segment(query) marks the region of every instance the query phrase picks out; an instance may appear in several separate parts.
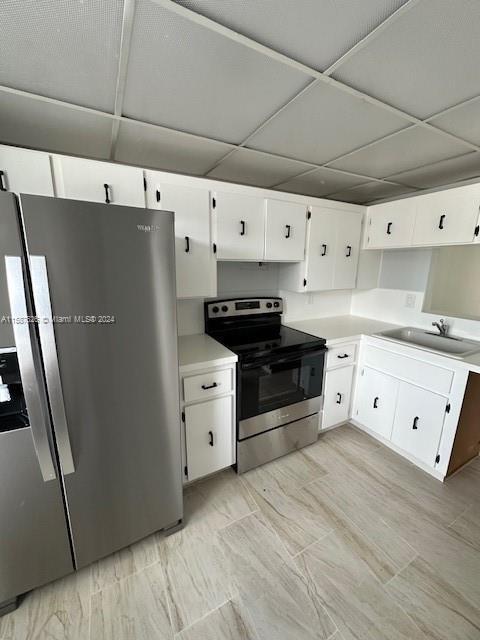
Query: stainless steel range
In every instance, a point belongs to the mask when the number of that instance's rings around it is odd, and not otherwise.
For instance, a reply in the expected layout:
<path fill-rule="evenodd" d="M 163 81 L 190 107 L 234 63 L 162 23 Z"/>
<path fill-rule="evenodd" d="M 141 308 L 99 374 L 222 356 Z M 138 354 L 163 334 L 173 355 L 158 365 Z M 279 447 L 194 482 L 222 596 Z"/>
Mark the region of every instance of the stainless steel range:
<path fill-rule="evenodd" d="M 205 331 L 238 355 L 237 376 L 237 472 L 241 473 L 316 441 L 318 432 L 319 413 L 321 409 L 324 361 L 326 351 L 325 340 L 282 325 L 283 300 L 277 297 L 241 298 L 205 302 Z"/>

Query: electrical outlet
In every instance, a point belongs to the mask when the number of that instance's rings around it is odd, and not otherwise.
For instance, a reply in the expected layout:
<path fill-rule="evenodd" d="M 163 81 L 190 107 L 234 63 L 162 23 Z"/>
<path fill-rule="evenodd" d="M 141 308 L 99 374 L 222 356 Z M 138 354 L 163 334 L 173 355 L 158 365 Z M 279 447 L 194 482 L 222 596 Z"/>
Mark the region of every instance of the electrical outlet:
<path fill-rule="evenodd" d="M 405 303 L 405 307 L 408 308 L 415 308 L 416 304 L 416 295 L 411 293 L 406 294 Z"/>

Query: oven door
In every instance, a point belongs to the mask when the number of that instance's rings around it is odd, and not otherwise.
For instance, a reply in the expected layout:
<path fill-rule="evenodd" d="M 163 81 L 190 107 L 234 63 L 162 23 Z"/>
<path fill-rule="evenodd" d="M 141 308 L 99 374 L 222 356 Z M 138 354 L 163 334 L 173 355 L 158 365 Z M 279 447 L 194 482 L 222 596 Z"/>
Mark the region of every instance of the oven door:
<path fill-rule="evenodd" d="M 277 356 L 271 355 L 257 361 L 240 364 L 238 410 L 240 423 L 255 416 L 269 413 L 290 405 L 297 405 L 306 401 L 318 398 L 322 395 L 323 374 L 326 349 L 316 349 L 312 351 L 308 351 L 286 356 Z M 240 424 L 239 439 L 253 435 L 248 428 L 248 433 L 242 434 L 242 429 Z M 320 403 L 310 403 L 312 407 L 316 406 Z M 265 428 L 273 428 L 265 424 Z"/>

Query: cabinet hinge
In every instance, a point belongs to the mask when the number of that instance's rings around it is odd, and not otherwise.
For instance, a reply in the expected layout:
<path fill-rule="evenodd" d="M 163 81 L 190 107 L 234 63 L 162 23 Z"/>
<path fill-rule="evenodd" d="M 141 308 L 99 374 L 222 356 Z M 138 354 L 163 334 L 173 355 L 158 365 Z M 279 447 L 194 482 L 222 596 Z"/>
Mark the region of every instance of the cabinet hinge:
<path fill-rule="evenodd" d="M 215 243 L 212 244 L 213 252 L 215 255 L 217 252 L 217 244 Z"/>
<path fill-rule="evenodd" d="M 185 412 L 183 411 L 182 410 L 181 417 L 182 422 L 185 422 Z"/>
<path fill-rule="evenodd" d="M 156 201 L 159 202 L 160 202 L 161 197 L 161 193 L 157 188 L 156 193 Z"/>
<path fill-rule="evenodd" d="M 475 227 L 474 236 L 477 237 L 478 237 L 480 232 L 480 225 L 478 225 Z"/>
<path fill-rule="evenodd" d="M 307 211 L 307 220 L 311 219 L 311 211 Z"/>
<path fill-rule="evenodd" d="M 215 209 L 216 207 L 216 199 L 214 196 L 212 199 L 212 208 Z"/>
<path fill-rule="evenodd" d="M 305 278 L 303 281 L 303 285 L 305 288 L 307 284 L 307 280 Z"/>
<path fill-rule="evenodd" d="M 145 177 L 144 176 L 143 181 L 144 190 L 146 193 L 147 189 L 147 181 Z"/>
<path fill-rule="evenodd" d="M 184 473 L 185 477 L 188 477 L 188 467 L 186 464 L 184 468 Z"/>
<path fill-rule="evenodd" d="M 446 410 L 445 408 L 446 413 L 450 413 L 451 408 L 451 404 L 449 402 L 446 406 Z"/>
<path fill-rule="evenodd" d="M 440 455 L 437 455 L 435 459 L 435 463 L 439 463 L 440 461 Z"/>

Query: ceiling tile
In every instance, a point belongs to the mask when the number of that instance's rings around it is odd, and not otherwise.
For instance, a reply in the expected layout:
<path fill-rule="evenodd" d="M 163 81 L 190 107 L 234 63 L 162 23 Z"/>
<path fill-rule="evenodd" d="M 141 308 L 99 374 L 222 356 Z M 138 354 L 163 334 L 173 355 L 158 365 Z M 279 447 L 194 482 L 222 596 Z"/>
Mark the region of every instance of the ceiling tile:
<path fill-rule="evenodd" d="M 363 0 L 359 3 L 346 0 L 267 0 L 175 0 L 180 5 L 199 13 L 260 43 L 318 70 L 324 70 L 403 4 L 407 0 Z"/>
<path fill-rule="evenodd" d="M 320 164 L 407 126 L 408 121 L 324 82 L 320 82 L 303 94 L 249 140 L 248 146 L 257 149 Z"/>
<path fill-rule="evenodd" d="M 480 21 L 480 2 L 476 0 L 421 0 L 401 15 L 336 70 L 334 77 L 346 83 L 420 118 L 425 118 L 478 94 L 479 88 L 478 61 L 480 57 L 480 39 L 477 34 Z"/>
<path fill-rule="evenodd" d="M 369 203 L 373 201 L 392 197 L 391 198 L 405 194 L 414 192 L 417 190 L 401 185 L 392 185 L 388 183 L 370 182 L 348 190 L 340 191 L 329 196 L 329 199 L 346 202 L 361 204 Z"/>
<path fill-rule="evenodd" d="M 400 173 L 390 176 L 393 181 L 419 188 L 431 188 L 448 184 L 462 180 L 473 178 L 480 176 L 480 152 L 474 152 L 455 158 L 446 160 L 410 171 Z"/>
<path fill-rule="evenodd" d="M 323 168 L 320 168 L 315 171 L 303 176 L 295 178 L 278 185 L 277 190 L 319 197 L 327 195 L 337 191 L 365 183 L 365 178 L 351 176 L 351 175 Z"/>
<path fill-rule="evenodd" d="M 0 92 L 0 141 L 3 143 L 48 150 L 53 152 L 68 153 L 90 157 L 108 158 L 110 153 L 112 126 L 112 119 L 75 109 L 61 106 L 45 101 L 6 92 Z"/>
<path fill-rule="evenodd" d="M 125 93 L 124 114 L 133 118 L 229 142 L 240 142 L 268 117 L 311 81 L 311 77 L 291 68 L 177 15 L 148 0 L 138 0 L 136 8 Z"/>
<path fill-rule="evenodd" d="M 84 0 L 80 1 L 66 0 L 4 0 L 0 3 L 1 21 L 0 58 L 0 84 L 6 86 L 72 103 L 107 111 L 113 111 L 115 93 L 122 22 L 123 0 Z"/>
<path fill-rule="evenodd" d="M 229 145 L 218 142 L 200 139 L 190 135 L 130 122 L 121 121 L 115 156 L 116 160 L 141 166 L 196 175 L 203 175 L 222 157 L 233 148 Z"/>
<path fill-rule="evenodd" d="M 241 148 L 224 160 L 221 164 L 208 174 L 208 177 L 264 187 L 270 187 L 312 168 L 312 166 L 307 164 Z"/>
<path fill-rule="evenodd" d="M 403 171 L 466 153 L 469 149 L 467 145 L 452 139 L 445 135 L 426 128 L 422 126 L 414 126 L 393 136 L 377 142 L 332 163 L 331 167 L 381 178 Z"/>
<path fill-rule="evenodd" d="M 431 124 L 480 146 L 480 98 L 476 100 L 447 112 L 443 115 L 436 117 L 431 120 Z"/>

